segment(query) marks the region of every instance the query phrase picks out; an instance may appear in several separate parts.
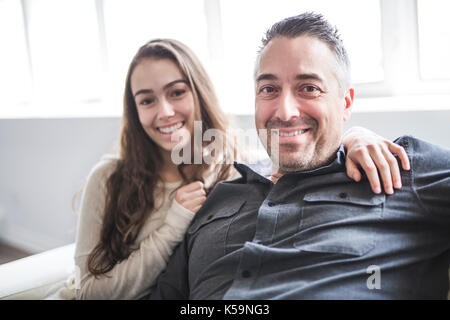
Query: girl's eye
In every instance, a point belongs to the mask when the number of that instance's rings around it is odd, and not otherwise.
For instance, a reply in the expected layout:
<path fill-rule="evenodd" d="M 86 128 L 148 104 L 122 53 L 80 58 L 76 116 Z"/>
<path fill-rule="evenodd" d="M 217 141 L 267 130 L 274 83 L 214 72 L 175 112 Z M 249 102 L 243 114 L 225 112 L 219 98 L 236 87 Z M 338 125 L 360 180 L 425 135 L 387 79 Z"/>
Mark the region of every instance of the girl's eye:
<path fill-rule="evenodd" d="M 177 89 L 179 90 L 174 90 L 171 95 L 174 97 L 178 97 L 183 95 L 186 91 L 187 90 L 181 89 Z"/>
<path fill-rule="evenodd" d="M 154 99 L 149 98 L 141 100 L 139 104 L 142 105 L 147 106 L 153 103 L 154 101 Z"/>

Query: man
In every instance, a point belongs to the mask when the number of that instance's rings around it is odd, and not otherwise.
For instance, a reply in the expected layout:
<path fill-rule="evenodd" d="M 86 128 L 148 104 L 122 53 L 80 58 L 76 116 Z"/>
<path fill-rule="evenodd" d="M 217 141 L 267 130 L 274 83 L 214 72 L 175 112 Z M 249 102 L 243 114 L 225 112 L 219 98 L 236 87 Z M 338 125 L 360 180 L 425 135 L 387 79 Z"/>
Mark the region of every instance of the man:
<path fill-rule="evenodd" d="M 403 187 L 394 194 L 372 193 L 367 179 L 358 184 L 345 175 L 345 150 L 340 144 L 342 123 L 350 117 L 354 91 L 350 86 L 348 57 L 336 31 L 319 15 L 308 13 L 280 21 L 268 31 L 258 58 L 255 75 L 256 101 L 255 121 L 257 129 L 268 129 L 266 148 L 278 170 L 269 178 L 272 172 L 238 163 L 234 165 L 243 176 L 235 181 L 221 183 L 211 193 L 188 230 L 185 240 L 176 250 L 165 271 L 152 289 L 151 299 L 387 299 L 446 298 L 448 287 L 448 273 L 450 254 L 450 152 L 412 137 L 402 137 L 395 141 L 406 149 L 411 162 L 411 170 L 402 172 Z M 279 141 L 277 146 L 271 145 L 275 134 Z M 279 155 L 271 150 L 275 147 L 279 147 Z"/>

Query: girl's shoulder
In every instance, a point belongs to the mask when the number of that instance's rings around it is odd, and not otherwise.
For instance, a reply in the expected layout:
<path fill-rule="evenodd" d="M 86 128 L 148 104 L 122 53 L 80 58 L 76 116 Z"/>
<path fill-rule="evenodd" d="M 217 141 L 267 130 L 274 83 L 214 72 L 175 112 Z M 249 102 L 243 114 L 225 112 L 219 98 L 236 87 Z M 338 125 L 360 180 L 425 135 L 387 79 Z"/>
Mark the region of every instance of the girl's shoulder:
<path fill-rule="evenodd" d="M 92 182 L 98 182 L 94 184 L 97 184 L 100 182 L 104 182 L 113 172 L 117 165 L 119 159 L 119 155 L 110 154 L 106 154 L 93 166 L 88 175 L 87 182 L 88 184 L 92 184 Z"/>
<path fill-rule="evenodd" d="M 106 192 L 106 182 L 108 178 L 113 172 L 119 159 L 118 156 L 107 155 L 102 157 L 100 161 L 95 164 L 91 169 L 82 188 L 79 211 L 80 216 L 80 220 L 84 226 L 93 226 L 97 224 L 101 224 L 103 220 L 103 209 Z"/>

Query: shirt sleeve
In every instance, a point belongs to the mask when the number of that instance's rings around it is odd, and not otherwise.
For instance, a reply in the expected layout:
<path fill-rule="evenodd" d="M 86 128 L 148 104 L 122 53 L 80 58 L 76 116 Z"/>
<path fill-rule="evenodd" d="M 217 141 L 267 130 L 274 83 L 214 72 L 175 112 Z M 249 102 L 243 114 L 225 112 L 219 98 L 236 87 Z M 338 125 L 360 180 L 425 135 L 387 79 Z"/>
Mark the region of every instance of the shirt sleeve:
<path fill-rule="evenodd" d="M 90 177 L 83 193 L 77 238 L 75 262 L 80 272 L 80 285 L 76 292 L 77 299 L 137 299 L 147 294 L 149 288 L 159 274 L 165 267 L 174 248 L 183 238 L 185 232 L 195 214 L 184 208 L 174 200 L 168 210 L 164 223 L 140 243 L 138 249 L 132 252 L 128 258 L 119 263 L 109 272 L 105 275 L 97 278 L 87 271 L 87 260 L 90 253 L 97 244 L 100 237 L 105 196 L 103 182 L 106 176 L 99 170 L 95 170 Z"/>
<path fill-rule="evenodd" d="M 450 150 L 441 147 L 412 137 L 407 137 L 401 142 L 406 148 L 410 157 L 411 165 L 411 184 L 420 204 L 431 219 L 435 220 L 443 227 L 447 227 L 447 234 L 450 223 Z"/>

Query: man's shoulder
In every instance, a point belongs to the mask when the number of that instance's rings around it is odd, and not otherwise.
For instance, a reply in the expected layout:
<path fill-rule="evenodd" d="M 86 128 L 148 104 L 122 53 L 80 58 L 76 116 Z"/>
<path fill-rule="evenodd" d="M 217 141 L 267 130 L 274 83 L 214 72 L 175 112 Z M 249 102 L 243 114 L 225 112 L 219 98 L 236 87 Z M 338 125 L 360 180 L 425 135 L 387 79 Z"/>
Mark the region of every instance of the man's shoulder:
<path fill-rule="evenodd" d="M 189 228 L 189 233 L 195 232 L 202 226 L 216 219 L 229 217 L 240 210 L 247 200 L 251 201 L 257 189 L 256 184 L 265 183 L 268 181 L 265 177 L 268 172 L 270 176 L 270 160 L 265 159 L 256 161 L 252 163 L 235 163 L 235 169 L 239 172 L 240 176 L 232 180 L 226 181 L 220 181 L 211 191 L 200 209 L 195 215 L 193 220 Z"/>
<path fill-rule="evenodd" d="M 234 165 L 236 169 L 241 175 L 245 179 L 241 180 L 235 182 L 237 183 L 245 183 L 257 181 L 266 181 L 263 179 L 271 176 L 272 163 L 270 158 L 266 157 L 267 158 L 257 159 L 255 161 L 247 162 L 235 162 Z"/>
<path fill-rule="evenodd" d="M 411 135 L 403 135 L 394 140 L 394 142 L 404 147 L 406 152 L 410 156 L 420 155 L 422 157 L 428 158 L 435 157 L 440 154 L 443 156 L 450 155 L 450 149 L 444 147 L 436 144 Z"/>
<path fill-rule="evenodd" d="M 450 149 L 444 147 L 422 139 L 409 135 L 404 135 L 394 140 L 394 142 L 404 147 L 405 150 L 411 162 L 412 173 L 425 172 L 430 172 L 434 170 L 450 169 Z"/>
<path fill-rule="evenodd" d="M 248 188 L 248 182 L 243 176 L 229 181 L 221 181 L 212 189 L 207 198 L 201 209 L 205 211 L 210 210 L 214 208 L 222 208 L 230 206 L 230 204 L 234 203 L 246 198 L 246 195 L 243 191 Z M 196 216 L 199 214 L 197 212 Z"/>
<path fill-rule="evenodd" d="M 248 182 L 245 174 L 233 180 L 225 181 L 220 181 L 211 191 L 200 209 L 195 215 L 187 233 L 194 233 L 202 226 L 214 220 L 221 218 L 226 218 L 231 216 L 239 210 L 247 200 L 251 198 L 251 191 L 252 185 Z"/>
<path fill-rule="evenodd" d="M 245 184 L 238 182 L 240 178 L 235 181 L 224 181 L 215 186 L 200 209 L 195 215 L 188 230 L 188 233 L 194 233 L 204 225 L 217 219 L 229 218 L 239 211 L 240 209 L 247 200 L 247 193 L 237 186 Z"/>

